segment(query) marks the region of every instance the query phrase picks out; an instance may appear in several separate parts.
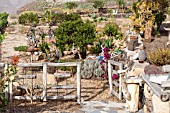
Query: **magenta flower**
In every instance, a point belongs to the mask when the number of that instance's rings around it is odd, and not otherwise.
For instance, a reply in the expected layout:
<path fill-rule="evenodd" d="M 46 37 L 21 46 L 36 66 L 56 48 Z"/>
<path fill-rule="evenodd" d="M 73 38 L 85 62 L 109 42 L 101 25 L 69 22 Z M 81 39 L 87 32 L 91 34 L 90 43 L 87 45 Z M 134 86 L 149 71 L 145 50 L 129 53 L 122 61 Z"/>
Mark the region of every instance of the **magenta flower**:
<path fill-rule="evenodd" d="M 112 79 L 118 79 L 120 77 L 118 75 L 114 74 L 113 73 Z"/>
<path fill-rule="evenodd" d="M 107 80 L 108 78 L 107 74 L 104 74 L 103 77 L 105 77 Z"/>
<path fill-rule="evenodd" d="M 106 48 L 103 48 L 104 53 L 105 52 L 109 50 L 109 49 L 105 47 Z"/>
<path fill-rule="evenodd" d="M 102 61 L 99 63 L 102 65 L 105 63 Z"/>

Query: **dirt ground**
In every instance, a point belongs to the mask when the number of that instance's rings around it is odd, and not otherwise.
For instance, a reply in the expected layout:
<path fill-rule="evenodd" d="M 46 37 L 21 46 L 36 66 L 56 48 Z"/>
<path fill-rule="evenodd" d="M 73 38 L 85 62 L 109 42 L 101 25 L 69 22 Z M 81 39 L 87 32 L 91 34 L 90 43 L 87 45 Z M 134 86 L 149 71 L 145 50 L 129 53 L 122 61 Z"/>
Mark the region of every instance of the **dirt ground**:
<path fill-rule="evenodd" d="M 12 113 L 40 113 L 48 111 L 72 112 L 76 110 L 82 106 L 78 104 L 77 104 L 76 100 L 48 100 L 47 102 L 43 102 L 39 100 L 32 103 L 32 105 L 30 101 L 20 100 L 14 100 L 12 104 L 11 102 L 7 107 L 7 112 Z M 116 97 L 112 96 L 109 97 L 108 92 L 109 94 L 109 87 L 108 82 L 107 80 L 99 79 L 82 79 L 81 82 L 82 89 L 81 96 L 82 103 L 84 101 L 100 100 L 113 101 L 118 101 L 120 102 Z M 24 54 L 14 51 L 13 47 L 17 46 L 26 45 L 26 36 L 22 34 L 18 34 L 18 29 L 17 24 L 14 29 L 13 33 L 9 33 L 6 38 L 3 42 L 1 46 L 1 52 L 2 56 L 1 61 L 6 62 L 8 62 L 11 57 L 15 54 L 20 55 L 20 61 L 23 62 L 29 62 L 29 58 L 30 58 L 28 54 Z M 167 36 L 164 36 L 160 38 L 156 38 L 150 43 L 145 43 L 145 45 L 147 49 L 148 52 L 156 47 L 160 47 L 160 45 L 165 45 L 165 44 L 167 40 Z M 56 81 L 54 77 L 50 74 L 48 74 L 48 87 L 53 84 L 56 84 Z M 42 84 L 42 73 L 36 72 L 37 78 L 35 82 L 36 83 Z M 76 76 L 69 78 L 67 83 L 70 83 L 76 85 L 75 80 L 76 82 Z M 76 94 L 76 89 L 72 89 L 67 91 L 67 94 Z M 61 90 L 58 90 L 58 95 L 64 95 L 65 95 L 65 91 Z M 39 92 L 36 94 L 42 96 L 42 90 L 38 89 L 40 90 L 35 90 L 35 92 Z M 65 84 L 65 81 L 61 81 L 58 83 Z M 124 25 L 128 25 L 128 23 L 124 23 Z M 52 93 L 47 94 L 52 96 Z M 57 95 L 56 93 L 53 93 L 53 95 Z M 121 20 L 119 21 L 124 21 L 122 20 Z M 29 83 L 29 81 L 26 82 Z"/>
<path fill-rule="evenodd" d="M 82 107 L 75 101 L 77 100 L 48 100 L 47 102 L 43 102 L 39 100 L 35 101 L 33 101 L 32 105 L 30 101 L 20 100 L 14 100 L 13 103 L 8 105 L 7 107 L 7 111 L 15 113 L 33 113 L 38 112 L 40 113 L 48 111 L 53 111 L 68 112 L 72 112 Z M 108 92 L 109 94 L 108 82 L 107 80 L 97 79 L 99 80 L 95 79 L 91 80 L 92 79 L 82 79 L 81 82 L 81 99 L 82 103 L 84 101 L 100 100 L 109 101 L 120 101 L 115 98 L 117 97 L 111 96 L 109 98 Z M 58 93 L 50 93 L 46 95 L 57 95 L 62 96 L 60 95 L 65 95 L 65 91 L 60 89 L 59 88 Z M 75 83 L 76 79 L 75 75 L 74 77 L 72 77 L 67 80 L 67 84 L 71 84 Z M 71 94 L 71 95 L 75 94 L 76 96 L 76 87 L 75 89 L 69 90 L 67 90 L 67 95 Z M 62 81 L 58 83 L 61 84 L 65 84 L 65 81 Z M 49 81 L 54 81 L 54 79 L 50 78 L 49 77 Z M 42 89 L 38 95 L 42 95 Z"/>

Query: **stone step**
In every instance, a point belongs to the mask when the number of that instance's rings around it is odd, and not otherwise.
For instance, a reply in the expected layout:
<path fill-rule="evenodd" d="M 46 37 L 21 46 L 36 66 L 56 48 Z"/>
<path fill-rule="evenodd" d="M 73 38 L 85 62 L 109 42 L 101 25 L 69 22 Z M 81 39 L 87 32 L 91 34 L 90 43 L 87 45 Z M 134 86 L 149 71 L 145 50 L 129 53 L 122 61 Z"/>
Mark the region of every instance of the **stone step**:
<path fill-rule="evenodd" d="M 69 73 L 54 73 L 54 77 L 59 78 L 66 78 L 71 77 L 71 74 Z"/>

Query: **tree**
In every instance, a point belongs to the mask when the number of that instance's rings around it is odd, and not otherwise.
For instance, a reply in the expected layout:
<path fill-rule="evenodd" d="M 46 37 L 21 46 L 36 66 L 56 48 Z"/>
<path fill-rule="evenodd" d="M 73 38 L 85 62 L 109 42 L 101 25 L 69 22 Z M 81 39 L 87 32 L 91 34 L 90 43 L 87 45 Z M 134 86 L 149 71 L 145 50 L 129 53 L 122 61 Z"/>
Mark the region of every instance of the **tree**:
<path fill-rule="evenodd" d="M 101 0 L 96 0 L 92 3 L 94 3 L 93 6 L 95 8 L 102 8 L 104 6 L 104 2 Z"/>
<path fill-rule="evenodd" d="M 67 2 L 65 3 L 67 8 L 71 10 L 72 9 L 77 7 L 79 5 L 77 3 L 73 2 Z"/>
<path fill-rule="evenodd" d="M 95 29 L 93 25 L 89 22 L 88 21 L 84 22 L 81 20 L 77 20 L 75 21 L 68 21 L 61 23 L 57 29 L 56 30 L 56 45 L 59 49 L 59 50 L 63 52 L 67 48 L 72 49 L 70 48 L 74 45 L 79 51 L 78 50 L 79 58 L 82 59 L 81 54 L 81 53 L 86 54 L 86 48 L 88 44 L 93 44 L 95 37 Z"/>

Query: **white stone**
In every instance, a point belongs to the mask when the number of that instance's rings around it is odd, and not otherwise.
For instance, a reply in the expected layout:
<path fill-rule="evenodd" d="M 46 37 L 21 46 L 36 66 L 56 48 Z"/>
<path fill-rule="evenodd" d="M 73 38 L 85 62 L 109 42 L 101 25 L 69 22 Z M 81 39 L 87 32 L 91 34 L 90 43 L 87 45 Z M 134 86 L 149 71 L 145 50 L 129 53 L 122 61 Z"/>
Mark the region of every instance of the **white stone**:
<path fill-rule="evenodd" d="M 159 98 L 154 94 L 152 97 L 153 113 L 170 113 L 170 101 L 164 102 L 161 101 L 160 98 Z"/>

